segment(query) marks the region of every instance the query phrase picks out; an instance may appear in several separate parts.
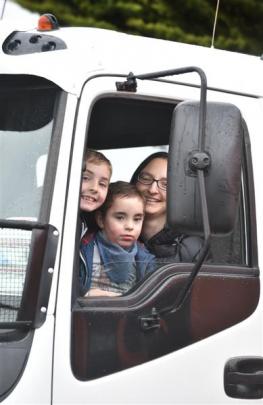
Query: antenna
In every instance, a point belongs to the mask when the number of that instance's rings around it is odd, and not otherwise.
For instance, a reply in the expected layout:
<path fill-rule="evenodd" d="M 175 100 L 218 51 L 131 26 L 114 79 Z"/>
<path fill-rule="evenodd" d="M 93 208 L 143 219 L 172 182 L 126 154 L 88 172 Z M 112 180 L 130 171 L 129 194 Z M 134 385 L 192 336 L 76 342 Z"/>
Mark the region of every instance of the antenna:
<path fill-rule="evenodd" d="M 6 0 L 3 0 L 3 3 L 1 13 L 0 19 L 2 20 L 4 15 L 5 6 L 6 4 Z"/>
<path fill-rule="evenodd" d="M 218 14 L 220 0 L 217 0 L 217 4 L 215 14 L 215 16 L 213 30 L 212 36 L 211 47 L 214 48 L 214 44 L 215 34 L 217 22 Z"/>

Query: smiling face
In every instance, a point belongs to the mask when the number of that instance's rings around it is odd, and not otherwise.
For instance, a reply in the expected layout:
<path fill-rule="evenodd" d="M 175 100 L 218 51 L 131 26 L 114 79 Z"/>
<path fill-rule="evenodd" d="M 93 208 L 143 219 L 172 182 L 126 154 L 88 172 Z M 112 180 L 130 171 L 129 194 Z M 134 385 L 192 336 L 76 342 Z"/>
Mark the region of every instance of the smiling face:
<path fill-rule="evenodd" d="M 161 222 L 165 223 L 166 217 L 166 190 L 160 189 L 158 186 L 156 181 L 149 185 L 143 184 L 137 181 L 136 186 L 139 191 L 141 191 L 144 196 L 146 201 L 145 212 L 146 219 L 151 217 L 152 218 L 159 218 Z M 167 179 L 167 160 L 162 158 L 155 158 L 146 165 L 143 169 L 140 174 L 141 174 L 156 180 L 162 180 L 164 184 Z"/>
<path fill-rule="evenodd" d="M 97 213 L 97 221 L 99 226 L 103 231 L 106 237 L 110 242 L 115 243 L 124 248 L 129 248 L 136 242 L 141 232 L 144 215 L 144 203 L 141 197 L 135 196 L 117 196 L 110 207 L 102 217 L 101 211 Z"/>
<path fill-rule="evenodd" d="M 80 202 L 80 209 L 87 212 L 90 212 L 95 210 L 101 206 L 105 200 L 108 190 L 111 174 L 110 168 L 106 162 L 97 163 L 87 160 L 86 163 L 86 168 L 82 175 L 82 180 Z"/>

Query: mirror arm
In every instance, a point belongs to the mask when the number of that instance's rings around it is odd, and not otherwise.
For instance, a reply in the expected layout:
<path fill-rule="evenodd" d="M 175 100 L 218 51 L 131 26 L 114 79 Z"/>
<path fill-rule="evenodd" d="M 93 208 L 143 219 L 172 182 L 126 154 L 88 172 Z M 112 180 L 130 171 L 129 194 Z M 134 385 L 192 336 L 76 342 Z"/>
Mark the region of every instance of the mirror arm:
<path fill-rule="evenodd" d="M 210 247 L 210 241 L 211 235 L 208 212 L 206 193 L 204 178 L 204 171 L 209 168 L 211 162 L 210 158 L 204 149 L 205 143 L 206 106 L 207 90 L 207 81 L 206 76 L 203 70 L 194 66 L 181 68 L 149 73 L 145 74 L 135 75 L 131 72 L 129 74 L 126 81 L 122 82 L 116 82 L 117 91 L 130 91 L 135 92 L 137 88 L 137 83 L 136 79 L 143 80 L 155 80 L 158 78 L 195 72 L 199 75 L 201 83 L 200 88 L 200 103 L 199 116 L 198 139 L 198 151 L 193 151 L 189 159 L 189 168 L 197 173 L 201 202 L 202 217 L 204 232 L 204 244 L 199 253 L 197 260 L 194 264 L 193 268 L 183 288 L 178 295 L 176 301 L 172 306 L 164 308 L 158 314 L 172 313 L 176 311 L 180 308 L 188 294 L 197 275 L 206 257 Z"/>
<path fill-rule="evenodd" d="M 204 231 L 204 243 L 199 253 L 198 257 L 184 286 L 178 295 L 174 304 L 167 308 L 162 309 L 159 313 L 159 315 L 166 313 L 172 313 L 176 311 L 181 307 L 190 291 L 194 281 L 206 257 L 210 247 L 211 232 L 210 227 L 204 177 L 204 171 L 209 168 L 211 161 L 210 157 L 206 153 L 204 149 L 205 141 L 206 108 L 207 82 L 206 76 L 203 70 L 197 67 L 188 67 L 184 68 L 169 70 L 165 71 L 139 75 L 135 76 L 129 75 L 129 79 L 133 78 L 135 81 L 135 78 L 143 80 L 148 79 L 154 79 L 161 77 L 195 72 L 199 75 L 201 83 L 200 90 L 200 104 L 199 117 L 198 140 L 198 153 L 194 152 L 191 157 L 196 163 L 192 169 L 197 171 L 197 175 L 201 201 L 202 218 Z M 189 162 L 189 166 L 194 162 Z"/>
<path fill-rule="evenodd" d="M 160 315 L 170 314 L 175 312 L 180 309 L 184 302 L 192 287 L 194 281 L 208 253 L 210 248 L 211 231 L 210 228 L 209 220 L 207 203 L 205 186 L 204 177 L 204 171 L 200 168 L 197 172 L 200 194 L 201 198 L 202 216 L 203 223 L 204 227 L 204 243 L 199 253 L 197 260 L 194 264 L 192 270 L 183 287 L 180 291 L 175 301 L 175 303 L 168 307 L 162 309 L 157 313 Z"/>
<path fill-rule="evenodd" d="M 202 170 L 198 170 L 197 174 L 199 187 L 200 192 L 201 206 L 202 214 L 202 218 L 204 230 L 204 237 L 205 241 L 209 241 L 211 236 L 211 233 L 209 219 L 207 201 L 206 195 L 206 191 L 204 177 L 204 171 Z"/>
<path fill-rule="evenodd" d="M 205 138 L 206 107 L 207 81 L 206 76 L 204 72 L 200 67 L 193 66 L 186 67 L 173 69 L 155 72 L 137 75 L 134 75 L 131 71 L 127 76 L 127 80 L 123 82 L 116 82 L 117 91 L 123 91 L 136 92 L 137 87 L 137 83 L 136 79 L 143 80 L 155 80 L 159 78 L 164 77 L 192 73 L 196 72 L 199 75 L 201 83 L 200 90 L 200 100 L 199 123 L 199 130 L 198 145 L 199 151 L 203 151 L 203 149 Z"/>

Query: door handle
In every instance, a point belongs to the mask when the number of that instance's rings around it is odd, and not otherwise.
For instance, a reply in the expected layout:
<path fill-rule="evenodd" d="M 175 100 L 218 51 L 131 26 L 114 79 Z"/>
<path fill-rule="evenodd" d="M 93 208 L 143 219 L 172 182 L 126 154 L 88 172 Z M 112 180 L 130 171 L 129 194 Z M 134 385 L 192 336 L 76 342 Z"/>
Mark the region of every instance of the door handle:
<path fill-rule="evenodd" d="M 225 393 L 229 396 L 234 398 L 249 399 L 258 399 L 263 398 L 263 357 L 236 357 L 228 360 L 225 366 L 224 373 L 224 385 Z"/>

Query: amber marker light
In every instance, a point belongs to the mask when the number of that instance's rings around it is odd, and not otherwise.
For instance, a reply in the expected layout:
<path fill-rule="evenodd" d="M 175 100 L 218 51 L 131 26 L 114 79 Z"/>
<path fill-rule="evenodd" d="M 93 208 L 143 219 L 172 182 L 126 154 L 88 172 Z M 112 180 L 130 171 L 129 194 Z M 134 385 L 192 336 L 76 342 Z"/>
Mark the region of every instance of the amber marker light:
<path fill-rule="evenodd" d="M 37 30 L 40 31 L 50 31 L 59 29 L 59 25 L 57 20 L 55 16 L 51 14 L 44 14 L 39 17 Z"/>

